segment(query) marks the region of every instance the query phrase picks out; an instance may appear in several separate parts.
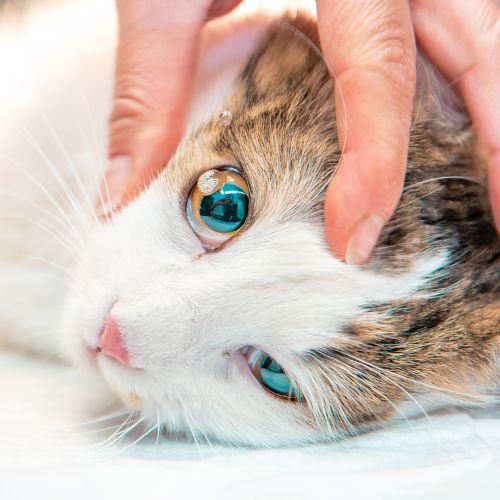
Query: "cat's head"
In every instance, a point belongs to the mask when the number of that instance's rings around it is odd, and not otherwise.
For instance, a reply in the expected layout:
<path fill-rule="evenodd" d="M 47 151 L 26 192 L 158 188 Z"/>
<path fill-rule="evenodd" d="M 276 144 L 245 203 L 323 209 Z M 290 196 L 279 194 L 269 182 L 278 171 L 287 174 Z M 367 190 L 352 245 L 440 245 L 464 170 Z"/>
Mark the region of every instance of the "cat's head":
<path fill-rule="evenodd" d="M 83 257 L 66 311 L 66 335 L 76 359 L 90 361 L 125 402 L 155 422 L 158 416 L 168 430 L 231 443 L 279 445 L 312 441 L 357 431 L 397 413 L 397 405 L 408 399 L 405 366 L 413 366 L 417 373 L 438 370 L 443 362 L 437 355 L 433 361 L 413 344 L 382 343 L 396 334 L 395 315 L 412 328 L 404 307 L 422 307 L 436 291 L 425 287 L 449 261 L 449 253 L 443 246 L 430 252 L 426 244 L 427 228 L 416 223 L 412 208 L 400 216 L 399 234 L 388 233 L 371 265 L 362 268 L 349 266 L 333 257 L 325 241 L 322 218 L 324 190 L 340 158 L 333 105 L 333 86 L 318 50 L 290 29 L 276 28 L 255 53 L 237 82 L 232 96 L 216 116 L 197 131 L 144 193 L 96 232 Z M 413 142 L 413 156 L 426 160 L 425 152 L 419 154 L 418 137 Z M 425 135 L 424 126 L 417 123 L 416 133 Z M 391 261 L 390 269 L 380 264 Z"/>

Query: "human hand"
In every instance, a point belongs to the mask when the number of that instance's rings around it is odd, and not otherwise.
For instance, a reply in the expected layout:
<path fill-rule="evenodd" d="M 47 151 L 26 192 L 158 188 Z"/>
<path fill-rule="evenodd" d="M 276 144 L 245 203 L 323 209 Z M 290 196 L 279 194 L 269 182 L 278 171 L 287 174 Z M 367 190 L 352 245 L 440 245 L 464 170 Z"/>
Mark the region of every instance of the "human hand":
<path fill-rule="evenodd" d="M 162 169 L 175 149 L 182 136 L 186 113 L 191 95 L 201 31 L 207 20 L 227 13 L 239 4 L 241 0 L 192 0 L 188 2 L 180 2 L 176 0 L 116 0 L 119 24 L 119 38 L 116 69 L 115 93 L 110 121 L 109 155 L 110 161 L 101 190 L 99 211 L 106 213 L 118 209 L 136 196 L 156 173 Z"/>
<path fill-rule="evenodd" d="M 421 46 L 433 63 L 456 87 L 462 96 L 489 154 L 488 182 L 493 213 L 497 228 L 500 233 L 500 14 L 493 0 L 346 0 L 341 1 L 317 0 L 320 36 L 323 52 L 335 79 L 337 120 L 340 143 L 344 152 L 339 168 L 328 188 L 325 203 L 325 223 L 328 242 L 335 254 L 349 263 L 360 264 L 367 260 L 376 243 L 381 229 L 391 216 L 399 200 L 403 185 L 416 74 L 415 32 Z"/>
<path fill-rule="evenodd" d="M 496 84 L 500 79 L 498 11 L 491 0 L 482 0 L 481 8 L 472 0 L 457 3 L 450 0 L 369 0 L 345 0 L 341 2 L 317 0 L 320 36 L 325 58 L 335 78 L 337 119 L 339 138 L 344 151 L 342 162 L 328 189 L 325 204 L 325 222 L 327 238 L 335 254 L 351 263 L 360 264 L 369 257 L 384 223 L 390 218 L 398 202 L 403 184 L 415 83 L 415 29 L 420 42 L 430 58 L 449 79 L 456 82 L 490 152 L 489 183 L 495 221 L 500 228 L 500 87 Z M 230 11 L 240 2 L 200 0 L 187 3 L 168 0 L 117 0 L 121 33 L 118 55 L 116 93 L 110 128 L 110 167 L 106 175 L 113 208 L 119 207 L 133 197 L 165 163 L 180 139 L 193 78 L 200 32 L 207 18 Z"/>

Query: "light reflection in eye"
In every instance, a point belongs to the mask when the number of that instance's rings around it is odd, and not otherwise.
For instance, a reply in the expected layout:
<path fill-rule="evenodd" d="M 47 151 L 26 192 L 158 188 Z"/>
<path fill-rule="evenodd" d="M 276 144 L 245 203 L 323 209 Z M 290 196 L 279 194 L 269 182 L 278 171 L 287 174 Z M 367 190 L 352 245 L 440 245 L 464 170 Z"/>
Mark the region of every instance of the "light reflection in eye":
<path fill-rule="evenodd" d="M 225 167 L 218 169 L 210 170 L 201 175 L 189 196 L 186 209 L 189 222 L 193 230 L 205 246 L 215 248 L 235 235 L 242 227 L 248 217 L 250 198 L 250 192 L 248 184 L 245 178 L 237 169 L 230 167 Z"/>

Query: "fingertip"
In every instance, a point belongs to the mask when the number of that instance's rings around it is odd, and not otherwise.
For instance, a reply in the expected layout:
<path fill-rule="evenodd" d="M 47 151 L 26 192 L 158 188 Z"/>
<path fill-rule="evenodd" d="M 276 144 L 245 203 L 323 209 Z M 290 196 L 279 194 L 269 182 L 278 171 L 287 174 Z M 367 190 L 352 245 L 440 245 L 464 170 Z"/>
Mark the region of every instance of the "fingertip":
<path fill-rule="evenodd" d="M 344 208 L 337 190 L 337 183 L 334 177 L 331 181 L 326 192 L 324 206 L 324 219 L 327 242 L 335 257 L 341 260 L 345 259 L 345 247 L 347 243 L 348 234 L 350 229 L 350 225 L 347 218 L 343 214 Z"/>
<path fill-rule="evenodd" d="M 350 264 L 361 265 L 368 260 L 378 241 L 380 233 L 385 223 L 391 218 L 399 199 L 404 181 L 404 166 L 400 166 L 401 159 L 382 151 L 382 147 L 365 147 L 362 151 L 345 154 L 327 189 L 324 206 L 324 217 L 327 242 L 336 257 Z"/>
<path fill-rule="evenodd" d="M 416 47 L 409 6 L 406 0 L 393 1 L 353 0 L 338 2 L 318 1 L 319 32 L 324 55 L 335 83 L 335 104 L 339 145 L 343 153 L 342 161 L 327 191 L 325 201 L 325 225 L 327 241 L 336 257 L 357 264 L 365 262 L 376 244 L 382 226 L 391 217 L 399 199 L 403 184 L 416 79 Z"/>
<path fill-rule="evenodd" d="M 118 208 L 118 210 L 127 205 L 134 200 L 144 191 L 162 168 L 163 167 L 157 166 L 136 171 L 129 179 L 129 181 L 125 187 Z"/>
<path fill-rule="evenodd" d="M 101 218 L 107 218 L 115 212 L 121 204 L 123 197 L 132 175 L 132 159 L 127 155 L 118 155 L 111 158 L 99 189 L 97 205 L 96 209 L 98 214 Z"/>
<path fill-rule="evenodd" d="M 371 213 L 357 223 L 347 243 L 345 253 L 345 260 L 347 264 L 356 265 L 361 265 L 367 262 L 377 243 L 382 229 L 386 222 L 385 218 L 376 213 Z"/>
<path fill-rule="evenodd" d="M 335 257 L 351 265 L 361 265 L 367 262 L 377 243 L 381 232 L 388 219 L 386 217 L 374 212 L 365 215 L 361 213 L 353 213 L 352 209 L 348 211 L 340 202 L 340 197 L 335 195 L 335 185 L 332 190 L 325 200 L 325 225 L 327 242 Z"/>
<path fill-rule="evenodd" d="M 132 199 L 145 187 L 150 179 L 164 166 L 175 149 L 182 136 L 192 88 L 200 33 L 210 4 L 208 0 L 193 3 L 170 0 L 153 0 L 146 2 L 139 0 L 117 2 L 120 31 L 117 55 L 113 105 L 109 126 L 109 141 L 108 154 L 110 158 L 109 170 L 106 172 L 100 196 L 100 205 L 115 211 Z M 129 175 L 126 183 L 113 164 L 115 158 L 129 158 Z"/>
<path fill-rule="evenodd" d="M 490 157 L 488 172 L 488 178 L 489 192 L 492 212 L 495 226 L 498 234 L 500 237 L 500 151 Z"/>

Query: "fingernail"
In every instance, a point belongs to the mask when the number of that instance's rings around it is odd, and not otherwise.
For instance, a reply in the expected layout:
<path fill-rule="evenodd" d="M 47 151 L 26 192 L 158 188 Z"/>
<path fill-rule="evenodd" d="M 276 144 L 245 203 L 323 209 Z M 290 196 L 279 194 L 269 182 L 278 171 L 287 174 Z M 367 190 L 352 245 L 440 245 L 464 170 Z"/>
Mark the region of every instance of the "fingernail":
<path fill-rule="evenodd" d="M 109 165 L 100 189 L 100 196 L 98 206 L 98 212 L 104 216 L 112 214 L 120 205 L 125 191 L 129 181 L 132 169 L 132 163 L 129 156 L 121 155 L 123 156 L 116 156 L 110 159 Z"/>
<path fill-rule="evenodd" d="M 346 247 L 345 259 L 347 264 L 358 265 L 365 263 L 369 258 L 376 244 L 382 229 L 386 221 L 378 214 L 371 214 L 364 219 L 356 226 Z"/>

